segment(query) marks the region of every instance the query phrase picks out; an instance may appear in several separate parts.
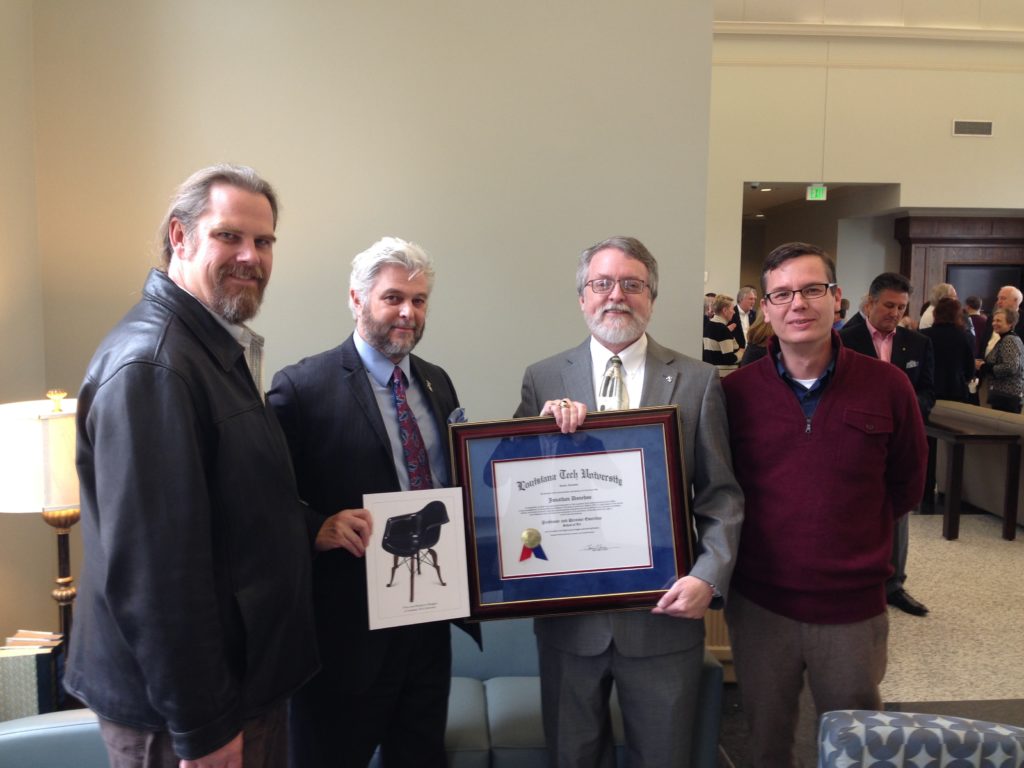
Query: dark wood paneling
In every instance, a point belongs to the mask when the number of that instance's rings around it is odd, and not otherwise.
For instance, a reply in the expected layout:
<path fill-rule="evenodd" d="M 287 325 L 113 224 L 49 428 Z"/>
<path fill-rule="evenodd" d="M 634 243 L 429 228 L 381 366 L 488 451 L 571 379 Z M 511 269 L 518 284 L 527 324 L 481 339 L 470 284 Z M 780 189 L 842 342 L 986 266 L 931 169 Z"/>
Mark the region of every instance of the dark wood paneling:
<path fill-rule="evenodd" d="M 895 221 L 895 237 L 901 245 L 901 272 L 909 278 L 915 287 L 915 296 L 911 303 L 916 317 L 933 286 L 946 280 L 947 266 L 959 264 L 982 265 L 1024 265 L 1024 218 L 915 217 L 903 217 Z"/>

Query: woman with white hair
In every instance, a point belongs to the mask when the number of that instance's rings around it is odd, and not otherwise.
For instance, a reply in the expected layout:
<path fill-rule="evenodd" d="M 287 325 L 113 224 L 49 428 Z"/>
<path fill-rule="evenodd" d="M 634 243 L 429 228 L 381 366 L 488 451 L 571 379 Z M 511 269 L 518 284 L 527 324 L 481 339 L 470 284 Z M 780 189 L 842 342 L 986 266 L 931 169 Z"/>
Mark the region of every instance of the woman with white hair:
<path fill-rule="evenodd" d="M 992 315 L 993 332 L 999 334 L 1000 338 L 987 356 L 979 371 L 980 375 L 989 377 L 988 403 L 993 409 L 1013 413 L 1021 413 L 1024 390 L 1024 342 L 1012 331 L 1019 318 L 1017 310 L 1000 308 L 995 310 Z"/>

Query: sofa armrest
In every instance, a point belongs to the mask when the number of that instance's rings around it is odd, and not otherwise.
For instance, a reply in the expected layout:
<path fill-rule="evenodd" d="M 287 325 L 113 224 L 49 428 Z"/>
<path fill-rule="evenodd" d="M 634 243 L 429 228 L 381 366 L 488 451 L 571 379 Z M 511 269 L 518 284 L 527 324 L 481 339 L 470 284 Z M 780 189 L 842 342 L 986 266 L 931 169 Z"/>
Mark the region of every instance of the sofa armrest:
<path fill-rule="evenodd" d="M 0 723 L 0 768 L 108 768 L 109 764 L 106 749 L 100 734 L 98 722 L 94 713 L 87 709 L 76 709 L 21 718 Z"/>

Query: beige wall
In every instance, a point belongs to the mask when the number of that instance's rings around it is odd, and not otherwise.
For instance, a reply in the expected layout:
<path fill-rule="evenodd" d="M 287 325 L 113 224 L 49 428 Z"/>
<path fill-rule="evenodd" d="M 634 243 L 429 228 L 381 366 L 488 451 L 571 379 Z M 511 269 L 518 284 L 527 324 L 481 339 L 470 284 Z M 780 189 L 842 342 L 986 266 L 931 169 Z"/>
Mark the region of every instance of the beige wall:
<path fill-rule="evenodd" d="M 380 236 L 393 234 L 417 240 L 435 256 L 439 273 L 421 353 L 448 368 L 472 419 L 509 417 L 517 405 L 524 366 L 579 342 L 586 335 L 573 288 L 575 257 L 584 246 L 614 233 L 636 234 L 662 262 L 662 288 L 651 331 L 665 343 L 698 354 L 697 312 L 703 256 L 710 75 L 711 1 L 656 0 L 639 8 L 605 0 L 416 3 L 399 0 L 334 3 L 209 2 L 137 3 L 130 0 L 50 0 L 35 3 L 34 36 L 39 250 L 44 278 L 47 378 L 76 389 L 95 344 L 135 300 L 152 259 L 154 234 L 173 187 L 198 166 L 225 160 L 253 164 L 278 187 L 283 203 L 274 273 L 265 309 L 253 325 L 268 338 L 267 372 L 341 342 L 353 327 L 345 301 L 349 259 Z M 23 624 L 26 605 L 0 616 L 3 625 Z M 24 29 L 18 45 L 32 50 Z"/>
<path fill-rule="evenodd" d="M 32 44 L 32 2 L 28 0 L 3 0 L 0 4 L 0 111 L 0 269 L 0 401 L 42 398 L 45 392 L 43 341 L 42 283 L 36 241 L 36 191 L 34 171 Z"/>
<path fill-rule="evenodd" d="M 251 163 L 278 185 L 284 204 L 273 284 L 257 328 L 268 336 L 268 371 L 334 344 L 352 329 L 343 298 L 349 258 L 385 232 L 416 239 L 435 255 L 440 273 L 422 353 L 449 368 L 473 419 L 506 416 L 515 408 L 522 367 L 585 336 L 572 288 L 572 261 L 582 245 L 622 231 L 642 236 L 663 264 L 663 288 L 651 330 L 663 341 L 697 355 L 701 277 L 730 291 L 740 284 L 740 200 L 744 180 L 898 183 L 900 206 L 1019 209 L 1024 166 L 1024 102 L 1024 45 L 993 30 L 1024 28 L 1024 4 L 996 0 L 714 0 L 719 21 L 889 25 L 980 29 L 974 40 L 857 36 L 826 28 L 816 35 L 717 34 L 711 68 L 711 0 L 655 0 L 639 9 L 604 0 L 562 2 L 314 2 L 137 3 L 130 0 L 0 0 L 0 196 L 0 401 L 35 397 L 48 385 L 76 389 L 92 348 L 136 297 L 152 256 L 153 236 L 171 188 L 195 167 L 222 160 Z M 52 621 L 48 592 L 53 560 L 52 535 L 35 517 L 0 521 L 0 631 Z M 832 220 L 841 273 L 857 283 L 892 260 L 882 224 L 860 212 Z M 996 120 L 993 139 L 951 139 L 948 122 L 955 117 Z"/>
<path fill-rule="evenodd" d="M 643 13 L 614 2 L 440 3 L 244 4 L 193 2 L 153 4 L 53 0 L 36 6 L 36 40 L 41 250 L 46 278 L 47 362 L 55 376 L 77 383 L 95 343 L 135 299 L 150 260 L 147 250 L 171 189 L 190 169 L 224 159 L 253 164 L 278 186 L 284 203 L 274 275 L 265 310 L 254 325 L 268 337 L 269 371 L 337 343 L 352 329 L 344 298 L 350 257 L 385 233 L 416 239 L 436 256 L 439 276 L 422 353 L 448 366 L 473 418 L 505 417 L 515 409 L 523 366 L 580 340 L 585 334 L 573 290 L 574 258 L 582 247 L 612 233 L 636 233 L 662 259 L 665 283 L 653 330 L 668 343 L 698 350 L 696 315 L 675 310 L 698 303 L 703 238 L 710 44 L 710 3 L 655 2 Z"/>
<path fill-rule="evenodd" d="M 28 0 L 0 0 L 0 119 L 0 320 L 0 402 L 42 398 L 49 384 L 44 374 L 43 291 L 36 236 L 36 190 L 34 170 L 32 1 Z M 57 629 L 57 610 L 49 594 L 56 571 L 56 551 L 53 533 L 37 515 L 0 515 L 0 639 L 18 627 Z"/>

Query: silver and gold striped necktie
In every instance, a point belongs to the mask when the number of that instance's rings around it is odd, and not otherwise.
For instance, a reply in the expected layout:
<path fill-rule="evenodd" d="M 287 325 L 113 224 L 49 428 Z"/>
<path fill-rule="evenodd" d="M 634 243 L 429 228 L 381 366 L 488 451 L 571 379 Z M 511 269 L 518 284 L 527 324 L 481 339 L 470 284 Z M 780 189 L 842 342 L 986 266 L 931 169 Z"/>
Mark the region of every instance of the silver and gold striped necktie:
<path fill-rule="evenodd" d="M 601 387 L 600 396 L 601 402 L 600 411 L 610 407 L 620 410 L 629 409 L 629 403 L 628 394 L 624 379 L 621 359 L 616 355 L 610 358 L 607 365 Z"/>

